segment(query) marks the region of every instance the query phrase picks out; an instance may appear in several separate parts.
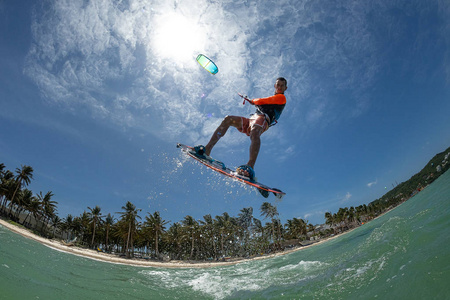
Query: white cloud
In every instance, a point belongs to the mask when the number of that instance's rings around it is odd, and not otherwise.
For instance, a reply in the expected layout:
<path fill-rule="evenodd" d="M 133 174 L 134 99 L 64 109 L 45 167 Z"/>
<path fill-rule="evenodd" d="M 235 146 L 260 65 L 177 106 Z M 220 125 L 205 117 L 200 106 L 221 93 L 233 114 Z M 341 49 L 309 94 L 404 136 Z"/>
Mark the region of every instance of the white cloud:
<path fill-rule="evenodd" d="M 232 104 L 236 104 L 236 99 L 231 99 L 230 87 L 235 80 L 244 80 L 244 86 L 249 86 L 242 74 L 247 70 L 248 52 L 246 48 L 247 33 L 240 26 L 248 26 L 251 18 L 239 19 L 223 10 L 220 4 L 198 1 L 194 3 L 179 3 L 174 7 L 173 3 L 163 2 L 149 7 L 148 1 L 132 1 L 127 5 L 105 1 L 90 2 L 86 4 L 82 1 L 49 1 L 45 8 L 37 6 L 32 26 L 34 42 L 27 57 L 26 73 L 34 80 L 47 100 L 52 103 L 57 103 L 68 109 L 76 111 L 88 109 L 94 117 L 108 118 L 116 122 L 127 120 L 126 125 L 146 124 L 155 127 L 158 123 L 155 119 L 163 123 L 158 128 L 161 134 L 180 135 L 184 126 L 188 124 L 190 129 L 199 129 L 205 119 L 204 112 L 221 114 Z M 200 68 L 193 59 L 198 52 L 204 52 L 220 61 L 220 75 L 214 77 Z M 185 49 L 188 60 L 170 49 L 161 47 L 161 36 L 165 34 L 177 41 L 177 32 L 185 28 L 184 35 L 194 33 L 197 43 L 191 43 L 189 38 L 174 43 L 170 47 Z M 166 20 L 169 16 L 180 20 L 180 26 L 166 30 Z M 199 37 L 199 28 L 204 33 Z M 124 102 L 116 99 L 129 99 Z M 146 114 L 140 113 L 143 107 Z M 188 42 L 190 49 L 186 48 Z"/>
<path fill-rule="evenodd" d="M 316 213 L 308 213 L 304 215 L 302 219 L 306 220 L 312 216 L 316 215 L 314 214 Z"/>
<path fill-rule="evenodd" d="M 279 162 L 283 162 L 290 158 L 291 156 L 295 154 L 295 149 L 296 149 L 295 145 L 291 145 L 286 147 L 283 151 L 279 151 L 280 147 L 279 145 L 272 146 L 273 148 L 278 149 L 277 154 L 278 155 L 274 158 Z"/>
<path fill-rule="evenodd" d="M 317 211 L 310 212 L 305 214 L 302 219 L 306 222 L 310 223 L 314 223 L 316 222 L 309 220 L 312 219 L 316 219 L 314 220 L 320 219 L 324 217 L 326 211 L 319 210 Z"/>
<path fill-rule="evenodd" d="M 378 180 L 376 180 L 374 181 L 367 184 L 367 185 L 369 188 L 378 183 Z"/>
<path fill-rule="evenodd" d="M 345 196 L 341 199 L 341 203 L 343 203 L 347 202 L 351 199 L 352 195 L 350 192 L 347 192 Z"/>
<path fill-rule="evenodd" d="M 373 80 L 379 67 L 379 60 L 373 54 L 376 50 L 365 16 L 370 8 L 359 2 L 343 3 L 308 1 L 302 3 L 292 0 L 275 6 L 270 3 L 238 1 L 228 2 L 191 1 L 151 3 L 143 0 L 135 0 L 127 2 L 102 0 L 89 2 L 78 0 L 49 1 L 36 5 L 32 26 L 33 42 L 26 60 L 25 71 L 37 85 L 46 99 L 76 113 L 87 111 L 95 118 L 102 118 L 124 126 L 140 127 L 161 137 L 190 135 L 190 139 L 207 139 L 211 130 L 205 123 L 211 114 L 220 119 L 227 114 L 247 115 L 250 109 L 240 106 L 236 91 L 247 93 L 250 97 L 262 97 L 272 93 L 273 80 L 280 75 L 288 78 L 288 109 L 297 121 L 292 128 L 303 128 L 304 122 L 312 126 L 321 126 L 333 121 L 332 114 L 354 116 L 363 113 L 370 105 L 370 99 L 360 97 Z M 219 73 L 214 77 L 199 67 L 194 58 L 199 53 L 203 53 L 215 60 L 219 67 Z M 335 90 L 348 91 L 350 97 L 343 103 L 334 102 Z M 167 25 L 168 18 L 172 25 L 179 24 L 178 28 Z M 280 121 L 287 121 L 286 112 Z"/>

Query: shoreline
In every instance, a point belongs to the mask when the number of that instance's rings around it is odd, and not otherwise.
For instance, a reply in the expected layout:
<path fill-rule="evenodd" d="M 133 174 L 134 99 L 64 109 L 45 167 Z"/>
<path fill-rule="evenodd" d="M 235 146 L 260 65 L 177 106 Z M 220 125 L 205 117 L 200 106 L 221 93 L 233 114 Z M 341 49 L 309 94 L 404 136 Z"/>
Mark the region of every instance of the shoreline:
<path fill-rule="evenodd" d="M 39 236 L 31 232 L 27 229 L 14 225 L 3 219 L 0 219 L 0 225 L 19 235 L 37 242 L 54 250 L 87 258 L 104 262 L 139 267 L 173 268 L 209 268 L 214 267 L 229 266 L 250 261 L 272 258 L 279 256 L 285 255 L 315 246 L 334 239 L 352 231 L 358 227 L 352 229 L 338 235 L 324 239 L 310 245 L 297 247 L 281 252 L 250 258 L 245 258 L 222 262 L 196 262 L 176 261 L 164 262 L 150 261 L 138 259 L 129 259 L 116 256 L 117 255 L 101 252 L 97 252 L 96 250 L 81 248 L 74 246 L 69 246 L 65 245 L 60 241 L 47 239 Z"/>
<path fill-rule="evenodd" d="M 229 266 L 250 261 L 253 261 L 272 258 L 289 254 L 318 245 L 342 236 L 360 227 L 359 226 L 334 236 L 326 238 L 306 246 L 301 246 L 280 252 L 249 258 L 238 258 L 230 261 L 220 262 L 190 262 L 173 260 L 168 262 L 151 261 L 139 259 L 129 259 L 116 256 L 117 255 L 102 252 L 98 252 L 95 250 L 65 245 L 60 241 L 56 240 L 52 240 L 38 236 L 27 229 L 12 224 L 0 217 L 0 225 L 19 235 L 37 242 L 54 250 L 90 259 L 109 263 L 140 267 L 171 268 L 207 268 Z M 377 218 L 383 215 L 392 210 L 389 210 L 378 216 Z"/>

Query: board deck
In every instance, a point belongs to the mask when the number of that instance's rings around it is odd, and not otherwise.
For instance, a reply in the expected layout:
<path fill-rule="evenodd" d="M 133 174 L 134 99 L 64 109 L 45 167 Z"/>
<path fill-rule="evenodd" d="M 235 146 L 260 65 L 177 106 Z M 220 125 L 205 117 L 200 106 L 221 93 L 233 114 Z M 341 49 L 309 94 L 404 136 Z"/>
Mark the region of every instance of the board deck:
<path fill-rule="evenodd" d="M 201 163 L 207 167 L 217 172 L 243 183 L 255 187 L 266 199 L 272 192 L 279 200 L 286 194 L 280 190 L 275 188 L 271 188 L 263 184 L 256 181 L 251 181 L 248 177 L 237 174 L 235 171 L 225 166 L 222 162 L 212 159 L 208 159 L 197 156 L 193 150 L 193 147 L 178 143 L 176 148 L 180 148 L 182 152 L 192 158 Z"/>

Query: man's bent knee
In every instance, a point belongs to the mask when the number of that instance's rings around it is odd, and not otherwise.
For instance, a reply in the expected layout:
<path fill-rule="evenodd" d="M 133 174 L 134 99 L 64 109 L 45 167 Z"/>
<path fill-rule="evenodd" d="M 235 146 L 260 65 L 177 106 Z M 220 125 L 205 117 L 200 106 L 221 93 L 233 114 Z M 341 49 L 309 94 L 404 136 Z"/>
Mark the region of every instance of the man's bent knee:
<path fill-rule="evenodd" d="M 226 115 L 228 116 L 225 116 L 222 122 L 223 125 L 231 126 L 235 127 L 240 126 L 240 122 L 241 118 L 240 117 L 232 116 Z"/>

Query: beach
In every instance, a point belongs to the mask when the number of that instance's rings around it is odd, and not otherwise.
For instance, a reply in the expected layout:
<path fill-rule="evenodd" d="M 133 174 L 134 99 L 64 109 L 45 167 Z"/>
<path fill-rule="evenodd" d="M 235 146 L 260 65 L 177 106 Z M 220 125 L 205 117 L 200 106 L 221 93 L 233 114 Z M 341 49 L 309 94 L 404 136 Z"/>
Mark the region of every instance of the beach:
<path fill-rule="evenodd" d="M 0 225 L 7 228 L 13 232 L 18 234 L 26 238 L 34 240 L 46 246 L 55 250 L 87 258 L 110 263 L 141 267 L 172 268 L 205 268 L 234 265 L 243 262 L 271 258 L 288 254 L 308 248 L 325 242 L 341 236 L 352 231 L 353 229 L 340 234 L 317 242 L 306 246 L 302 246 L 276 253 L 245 259 L 234 259 L 229 261 L 219 262 L 198 262 L 178 261 L 174 260 L 167 262 L 162 262 L 139 259 L 130 259 L 119 257 L 116 255 L 78 247 L 65 245 L 60 241 L 47 239 L 39 236 L 22 227 L 14 225 L 0 218 Z"/>

